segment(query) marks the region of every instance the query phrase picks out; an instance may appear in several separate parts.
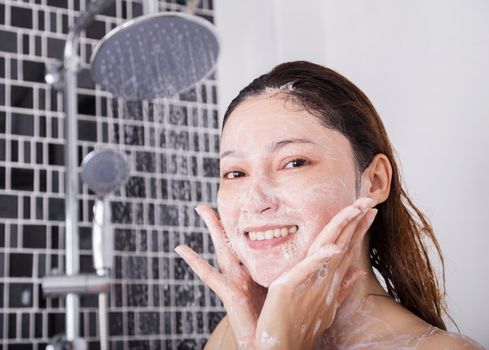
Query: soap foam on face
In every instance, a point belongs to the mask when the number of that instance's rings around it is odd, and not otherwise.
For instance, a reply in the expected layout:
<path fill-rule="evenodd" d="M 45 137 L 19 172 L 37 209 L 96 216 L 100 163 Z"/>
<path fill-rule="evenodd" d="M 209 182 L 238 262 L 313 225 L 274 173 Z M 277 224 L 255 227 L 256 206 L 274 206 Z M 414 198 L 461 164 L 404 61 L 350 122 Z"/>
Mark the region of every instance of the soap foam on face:
<path fill-rule="evenodd" d="M 234 179 L 223 179 L 219 188 L 218 199 L 219 214 L 232 246 L 241 262 L 245 265 L 255 281 L 263 286 L 267 286 L 280 275 L 291 268 L 305 257 L 312 242 L 334 215 L 355 200 L 356 171 L 349 141 L 339 132 L 323 127 L 316 117 L 278 97 L 269 94 L 248 99 L 239 105 L 231 114 L 224 129 L 221 144 L 222 152 L 233 150 L 237 154 L 221 159 L 221 172 L 240 171 L 242 175 Z M 248 239 L 243 232 L 243 227 L 268 225 L 297 225 L 300 229 L 290 236 L 288 240 L 279 246 L 267 249 L 253 250 L 247 244 Z M 272 144 L 291 139 L 310 139 L 310 145 L 293 142 L 270 151 Z M 307 161 L 299 167 L 290 167 L 290 161 L 299 158 Z"/>

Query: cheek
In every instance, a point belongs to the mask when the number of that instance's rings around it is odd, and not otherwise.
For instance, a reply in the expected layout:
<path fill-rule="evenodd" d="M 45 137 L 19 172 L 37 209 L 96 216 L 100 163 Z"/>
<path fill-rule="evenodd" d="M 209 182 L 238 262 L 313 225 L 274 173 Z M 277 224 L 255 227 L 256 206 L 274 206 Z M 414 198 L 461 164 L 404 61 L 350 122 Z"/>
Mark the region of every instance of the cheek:
<path fill-rule="evenodd" d="M 221 219 L 221 222 L 224 228 L 227 233 L 236 232 L 237 224 L 239 216 L 239 206 L 235 205 L 237 202 L 235 193 L 220 189 L 217 194 L 217 206 L 219 215 Z M 234 236 L 230 234 L 229 236 Z"/>
<path fill-rule="evenodd" d="M 307 250 L 314 240 L 329 222 L 340 210 L 354 202 L 355 198 L 355 192 L 351 190 L 355 182 L 351 179 L 346 179 L 338 177 L 329 177 L 329 178 L 307 184 L 302 184 L 290 185 L 287 189 L 281 190 L 278 196 L 281 200 L 286 215 L 299 218 L 303 225 L 303 234 L 297 237 L 296 244 L 299 258 L 304 255 Z"/>
<path fill-rule="evenodd" d="M 330 212 L 338 212 L 337 208 L 342 208 L 352 203 L 355 199 L 355 186 L 353 178 L 342 178 L 334 176 L 326 178 L 314 179 L 306 181 L 300 181 L 300 180 L 284 182 L 276 191 L 277 197 L 290 209 L 302 213 L 307 216 L 324 214 Z"/>

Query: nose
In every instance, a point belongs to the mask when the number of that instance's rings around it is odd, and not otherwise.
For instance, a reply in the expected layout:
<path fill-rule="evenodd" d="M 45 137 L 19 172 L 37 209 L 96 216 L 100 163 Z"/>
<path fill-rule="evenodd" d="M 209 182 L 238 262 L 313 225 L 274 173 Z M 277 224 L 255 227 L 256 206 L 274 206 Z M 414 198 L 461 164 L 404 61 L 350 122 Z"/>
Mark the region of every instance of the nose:
<path fill-rule="evenodd" d="M 243 212 L 251 214 L 262 214 L 266 212 L 273 212 L 277 210 L 279 201 L 273 190 L 272 186 L 269 186 L 269 184 L 262 182 L 254 181 L 251 185 L 246 194 L 243 198 L 242 205 Z"/>

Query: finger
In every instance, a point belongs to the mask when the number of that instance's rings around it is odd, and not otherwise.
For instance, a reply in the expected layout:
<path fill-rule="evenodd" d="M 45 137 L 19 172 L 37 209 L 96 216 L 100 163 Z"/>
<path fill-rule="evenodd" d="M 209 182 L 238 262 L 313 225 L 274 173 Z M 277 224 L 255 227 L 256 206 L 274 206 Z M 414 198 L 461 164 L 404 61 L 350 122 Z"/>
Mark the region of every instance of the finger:
<path fill-rule="evenodd" d="M 336 244 L 344 253 L 329 267 L 331 271 L 335 271 L 339 268 L 339 264 L 348 256 L 347 263 L 343 263 L 344 268 L 337 274 L 335 273 L 329 276 L 330 277 L 326 282 L 322 281 L 327 277 L 324 271 L 319 271 L 317 277 L 320 284 L 328 286 L 325 291 L 330 290 L 334 290 L 339 283 L 347 266 L 352 259 L 352 251 L 359 251 L 358 247 L 363 238 L 362 231 L 369 229 L 365 223 L 365 217 L 370 215 L 368 211 L 372 209 L 367 209 L 366 213 L 362 212 L 349 223 L 340 234 L 336 243 Z M 353 241 L 353 245 L 349 244 Z"/>
<path fill-rule="evenodd" d="M 375 205 L 375 201 L 373 199 L 366 197 L 362 197 L 355 201 L 352 206 L 357 208 L 361 211 L 359 215 L 355 217 L 345 229 L 344 232 L 341 232 L 336 242 L 343 249 L 348 246 L 353 234 L 357 231 L 357 227 L 363 220 L 370 209 L 372 207 Z"/>
<path fill-rule="evenodd" d="M 223 275 L 221 274 L 212 266 L 205 260 L 199 256 L 196 252 L 189 247 L 184 245 L 180 245 L 175 248 L 175 252 L 182 258 L 185 260 L 185 261 L 204 283 L 210 288 L 223 300 L 227 297 L 227 291 L 224 287 L 227 283 Z"/>
<path fill-rule="evenodd" d="M 352 236 L 352 241 L 354 241 L 357 246 L 361 246 L 363 242 L 364 237 L 368 232 L 372 225 L 379 210 L 375 209 L 370 209 L 358 225 L 353 237 Z M 356 247 L 352 247 L 353 252 L 354 251 L 352 259 L 353 261 L 357 260 L 361 250 Z"/>
<path fill-rule="evenodd" d="M 367 209 L 375 204 L 375 201 L 366 197 L 362 197 L 354 202 L 352 205 L 346 207 L 336 214 L 319 234 L 309 249 L 308 254 L 315 252 L 319 247 L 326 243 L 331 243 L 336 242 L 341 233 L 355 218 Z"/>
<path fill-rule="evenodd" d="M 343 251 L 333 244 L 324 246 L 311 255 L 305 258 L 289 270 L 285 272 L 281 275 L 270 285 L 269 289 L 280 286 L 285 285 L 290 289 L 294 289 L 302 283 L 306 281 L 311 274 L 316 272 L 322 267 L 322 264 L 327 264 L 334 257 L 343 253 Z"/>
<path fill-rule="evenodd" d="M 377 209 L 368 209 L 362 216 L 362 214 L 357 217 L 348 228 L 347 232 L 341 234 L 336 243 L 341 249 L 349 250 L 346 248 L 349 247 L 351 242 L 356 242 L 361 241 L 373 222 L 374 219 L 378 211 Z"/>
<path fill-rule="evenodd" d="M 355 237 L 351 239 L 351 243 L 348 243 L 345 253 L 341 257 L 341 261 L 339 261 L 333 275 L 329 277 L 331 281 L 324 284 L 328 286 L 325 300 L 328 305 L 331 305 L 335 300 L 340 290 L 340 284 L 344 279 L 346 274 L 350 267 L 354 256 L 357 256 L 362 245 L 363 238 L 374 219 L 378 209 L 369 209 L 355 233 Z M 341 249 L 345 249 L 344 245 Z"/>
<path fill-rule="evenodd" d="M 351 206 L 344 209 L 333 218 L 319 234 L 311 245 L 308 251 L 308 255 L 312 254 L 318 250 L 322 245 L 336 242 L 339 235 L 348 225 L 350 223 L 360 214 L 360 210 L 357 208 Z"/>
<path fill-rule="evenodd" d="M 361 212 L 358 216 L 353 219 L 343 230 L 339 235 L 337 240 L 335 243 L 340 247 L 346 251 L 349 247 L 353 237 L 358 230 L 358 226 L 363 220 L 366 214 L 365 212 Z"/>
<path fill-rule="evenodd" d="M 342 304 L 346 299 L 352 292 L 356 283 L 362 279 L 366 277 L 367 273 L 362 270 L 357 268 L 351 267 L 346 274 L 341 284 L 340 290 L 338 292 L 336 299 L 338 305 Z"/>
<path fill-rule="evenodd" d="M 174 249 L 189 265 L 192 269 L 206 285 L 214 291 L 222 301 L 229 317 L 230 323 L 239 343 L 250 343 L 253 338 L 256 324 L 256 316 L 244 299 L 235 294 L 223 275 L 217 271 L 188 246 L 180 245 Z"/>
<path fill-rule="evenodd" d="M 339 263 L 333 277 L 329 287 L 326 299 L 328 304 L 331 304 L 336 297 L 340 290 L 340 282 L 343 281 L 348 270 L 352 268 L 351 265 L 353 258 L 358 255 L 363 242 L 363 238 L 374 219 L 378 209 L 369 209 L 362 223 L 355 232 L 355 238 L 352 238 L 352 242 L 347 248 L 345 254 L 343 254 L 342 259 Z"/>
<path fill-rule="evenodd" d="M 341 263 L 345 271 L 345 272 L 353 260 L 357 258 L 359 253 L 360 253 L 364 238 L 368 231 L 375 218 L 378 211 L 377 209 L 370 209 L 365 215 L 357 226 L 353 235 L 350 241 L 346 245 L 337 245 L 342 249 L 346 251 L 343 257 L 344 262 Z"/>
<path fill-rule="evenodd" d="M 354 257 L 358 256 L 362 247 L 363 239 L 375 217 L 377 213 L 377 209 L 370 209 L 370 211 L 366 214 L 361 223 L 358 227 L 352 239 L 350 245 L 346 249 L 346 251 L 338 265 L 339 278 L 343 279 L 343 277 L 351 266 Z"/>
<path fill-rule="evenodd" d="M 363 212 L 365 212 L 367 209 L 372 208 L 376 205 L 376 201 L 372 198 L 368 197 L 361 197 L 357 199 L 352 205 L 357 207 L 358 208 Z"/>
<path fill-rule="evenodd" d="M 239 265 L 239 261 L 231 251 L 228 246 L 226 233 L 225 233 L 217 213 L 213 209 L 206 205 L 200 205 L 195 208 L 196 211 L 205 223 L 208 229 L 215 248 L 217 260 L 220 268 L 222 272 L 226 272 L 234 268 Z"/>

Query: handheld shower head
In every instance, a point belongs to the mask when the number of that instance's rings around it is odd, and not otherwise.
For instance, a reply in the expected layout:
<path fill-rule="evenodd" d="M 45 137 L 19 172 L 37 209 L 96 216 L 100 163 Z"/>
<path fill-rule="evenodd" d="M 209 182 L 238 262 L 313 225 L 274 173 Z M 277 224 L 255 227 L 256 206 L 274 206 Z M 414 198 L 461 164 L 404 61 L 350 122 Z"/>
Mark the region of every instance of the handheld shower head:
<path fill-rule="evenodd" d="M 97 150 L 89 153 L 84 159 L 82 163 L 82 171 L 81 176 L 84 183 L 99 197 L 104 197 L 109 193 L 115 191 L 125 183 L 129 177 L 129 165 L 124 155 L 112 150 Z"/>
<path fill-rule="evenodd" d="M 104 88 L 114 94 L 127 100 L 137 100 L 172 96 L 190 87 L 208 75 L 216 64 L 219 51 L 219 46 L 216 32 L 212 24 L 206 20 L 196 16 L 173 12 L 166 12 L 138 17 L 112 30 L 97 44 L 91 59 L 91 69 L 94 80 Z"/>
<path fill-rule="evenodd" d="M 108 274 L 112 266 L 112 261 L 111 254 L 113 243 L 113 239 L 112 232 L 110 228 L 110 210 L 106 196 L 117 189 L 125 183 L 129 176 L 129 165 L 124 155 L 112 150 L 97 150 L 89 153 L 84 159 L 82 163 L 82 179 L 87 185 L 97 196 L 93 209 L 92 245 L 94 266 L 97 274 L 102 276 Z"/>

